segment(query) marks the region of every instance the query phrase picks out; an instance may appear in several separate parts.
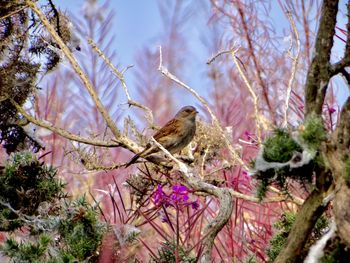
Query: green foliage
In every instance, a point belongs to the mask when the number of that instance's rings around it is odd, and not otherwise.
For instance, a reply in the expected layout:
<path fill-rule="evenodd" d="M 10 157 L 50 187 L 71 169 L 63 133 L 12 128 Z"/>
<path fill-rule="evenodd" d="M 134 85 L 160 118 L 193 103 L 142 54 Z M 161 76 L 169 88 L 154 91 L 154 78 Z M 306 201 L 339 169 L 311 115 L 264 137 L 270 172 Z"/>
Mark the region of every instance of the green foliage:
<path fill-rule="evenodd" d="M 264 143 L 264 149 L 263 158 L 268 162 L 278 162 L 283 163 L 289 161 L 292 157 L 295 152 L 302 152 L 303 150 L 291 137 L 287 131 L 280 129 L 274 131 L 274 135 L 268 138 Z"/>
<path fill-rule="evenodd" d="M 324 230 L 328 227 L 329 223 L 329 221 L 325 216 L 321 216 L 316 222 L 316 223 L 313 230 L 313 238 L 317 239 L 321 238 L 324 233 Z"/>
<path fill-rule="evenodd" d="M 324 128 L 322 118 L 316 115 L 311 115 L 306 119 L 305 124 L 305 128 L 300 134 L 300 135 L 304 142 L 308 145 L 311 150 L 317 150 L 321 144 L 321 142 L 325 140 L 328 137 Z"/>
<path fill-rule="evenodd" d="M 267 254 L 269 258 L 269 262 L 273 262 L 280 252 L 283 247 L 285 243 L 292 226 L 295 221 L 296 217 L 296 215 L 292 213 L 285 213 L 282 217 L 282 219 L 278 221 L 274 224 L 274 227 L 278 232 L 275 236 L 271 238 L 270 242 L 270 246 L 267 251 Z"/>
<path fill-rule="evenodd" d="M 256 169 L 255 177 L 258 181 L 257 196 L 261 201 L 264 198 L 268 187 L 272 182 L 278 184 L 278 186 L 288 193 L 288 182 L 287 178 L 295 180 L 304 185 L 312 183 L 312 176 L 316 165 L 322 165 L 322 161 L 318 154 L 312 160 L 308 154 L 304 155 L 305 149 L 293 139 L 291 135 L 286 130 L 280 129 L 276 129 L 271 137 L 267 138 L 265 142 L 262 155 L 259 155 L 254 168 Z"/>
<path fill-rule="evenodd" d="M 98 249 L 106 229 L 105 225 L 99 221 L 97 210 L 87 202 L 85 196 L 73 202 L 62 202 L 67 198 L 63 192 L 64 184 L 56 178 L 56 169 L 49 167 L 38 161 L 36 157 L 31 152 L 19 152 L 11 156 L 0 173 L 0 183 L 2 187 L 0 194 L 0 231 L 11 231 L 26 225 L 30 230 L 30 237 L 19 242 L 9 237 L 0 248 L 1 252 L 15 262 L 81 262 L 94 257 Z M 52 213 L 42 212 L 41 204 L 45 204 Z M 57 238 L 60 242 L 51 242 Z"/>
<path fill-rule="evenodd" d="M 29 241 L 23 241 L 20 243 L 11 238 L 7 239 L 4 244 L 0 249 L 3 254 L 9 257 L 15 262 L 44 262 L 49 263 L 60 262 L 89 262 L 97 258 L 97 252 L 101 243 L 103 236 L 107 229 L 106 225 L 98 220 L 98 214 L 96 208 L 92 206 L 86 201 L 85 196 L 75 201 L 66 203 L 57 216 L 50 216 L 46 219 L 42 218 L 35 220 L 41 220 L 40 223 L 46 226 L 45 234 L 36 235 L 32 234 Z M 53 242 L 54 239 L 59 241 Z"/>
<path fill-rule="evenodd" d="M 347 182 L 350 183 L 350 155 L 346 155 L 346 157 L 344 159 L 344 176 Z"/>
<path fill-rule="evenodd" d="M 253 255 L 250 256 L 246 259 L 245 263 L 257 263 L 256 257 Z"/>
<path fill-rule="evenodd" d="M 36 242 L 29 241 L 27 242 L 18 242 L 11 238 L 7 239 L 4 243 L 0 248 L 3 254 L 11 258 L 16 262 L 42 262 L 45 253 L 48 247 L 52 242 L 51 237 L 45 234 L 41 234 L 38 238 Z"/>
<path fill-rule="evenodd" d="M 166 263 L 175 263 L 176 261 L 175 254 L 176 250 L 176 246 L 175 242 L 171 242 L 165 241 L 162 245 L 158 250 L 158 257 L 157 259 L 153 257 L 151 258 L 151 262 L 153 263 L 157 262 Z M 196 262 L 196 258 L 190 255 L 181 247 L 179 247 L 179 252 L 178 250 L 179 257 L 179 261 L 185 263 L 192 263 Z"/>
<path fill-rule="evenodd" d="M 266 178 L 262 178 L 258 184 L 256 190 L 257 188 L 257 192 L 256 194 L 260 202 L 261 201 L 262 201 L 266 194 L 267 190 L 267 188 L 269 185 L 270 184 L 268 179 Z"/>
<path fill-rule="evenodd" d="M 12 155 L 6 163 L 4 169 L 0 173 L 0 185 L 2 185 L 2 190 L 0 193 L 0 199 L 2 204 L 0 204 L 0 230 L 5 231 L 13 230 L 23 225 L 24 222 L 14 210 L 20 210 L 22 215 L 30 216 L 37 213 L 37 209 L 42 202 L 49 202 L 64 197 L 63 189 L 64 185 L 61 181 L 56 178 L 56 169 L 49 167 L 38 161 L 32 153 L 28 152 L 19 152 Z"/>
<path fill-rule="evenodd" d="M 342 243 L 341 243 L 339 238 L 338 238 L 331 240 L 331 242 L 328 242 L 323 256 L 320 260 L 320 263 L 335 263 L 350 262 L 350 252 L 346 246 Z"/>
<path fill-rule="evenodd" d="M 62 219 L 59 224 L 59 232 L 65 243 L 62 251 L 65 253 L 61 254 L 66 258 L 72 257 L 80 261 L 92 256 L 97 251 L 103 236 L 106 230 L 105 224 L 102 224 L 98 219 L 98 214 L 95 207 L 88 204 L 84 196 L 71 204 L 68 204 L 66 211 L 66 218 Z"/>
<path fill-rule="evenodd" d="M 293 225 L 296 219 L 297 215 L 293 213 L 285 213 L 282 217 L 282 219 L 278 221 L 274 224 L 274 228 L 278 231 L 271 239 L 270 242 L 270 246 L 267 251 L 267 254 L 269 258 L 269 262 L 273 262 L 279 254 L 283 247 L 285 243 Z M 310 239 L 309 239 L 302 252 L 306 254 L 312 244 L 318 239 L 322 236 L 324 229 L 328 227 L 329 222 L 326 217 L 322 216 L 317 220 L 315 225 Z"/>
<path fill-rule="evenodd" d="M 288 186 L 287 177 L 297 181 L 301 184 L 306 185 L 312 182 L 312 173 L 315 163 L 311 162 L 301 167 L 292 169 L 291 169 L 289 165 L 279 168 L 272 169 L 272 168 L 262 172 L 257 173 L 254 177 L 258 180 L 257 189 L 257 196 L 260 201 L 265 197 L 268 187 L 272 182 L 276 183 L 280 188 L 288 194 Z"/>

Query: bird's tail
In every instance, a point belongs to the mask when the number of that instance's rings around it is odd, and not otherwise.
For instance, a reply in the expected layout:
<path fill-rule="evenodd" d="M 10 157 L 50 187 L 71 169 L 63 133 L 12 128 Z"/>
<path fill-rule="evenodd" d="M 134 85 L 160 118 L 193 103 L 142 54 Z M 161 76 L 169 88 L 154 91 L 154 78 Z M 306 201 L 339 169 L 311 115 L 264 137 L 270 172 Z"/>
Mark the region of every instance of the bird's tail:
<path fill-rule="evenodd" d="M 135 155 L 134 156 L 125 166 L 125 168 L 129 167 L 130 165 L 136 162 L 139 158 L 141 154 L 141 153 Z"/>

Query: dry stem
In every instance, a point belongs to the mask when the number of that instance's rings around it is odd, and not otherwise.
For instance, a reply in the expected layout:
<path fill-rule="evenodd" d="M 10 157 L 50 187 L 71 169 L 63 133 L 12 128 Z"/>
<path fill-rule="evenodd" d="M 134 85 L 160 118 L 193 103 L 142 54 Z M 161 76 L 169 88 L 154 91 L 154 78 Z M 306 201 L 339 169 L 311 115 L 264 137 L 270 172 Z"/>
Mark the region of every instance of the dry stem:
<path fill-rule="evenodd" d="M 256 121 L 257 129 L 257 138 L 258 144 L 261 144 L 261 137 L 262 123 L 262 119 L 260 115 L 258 107 L 259 103 L 258 97 L 257 96 L 246 75 L 243 71 L 240 64 L 237 59 L 236 56 L 237 51 L 238 53 L 238 48 L 236 49 L 231 49 L 231 55 L 234 63 L 239 73 L 247 87 L 252 97 L 254 106 L 254 112 L 255 112 L 254 116 Z"/>
<path fill-rule="evenodd" d="M 137 145 L 128 138 L 123 136 L 117 127 L 106 109 L 103 105 L 94 88 L 91 82 L 80 66 L 72 53 L 59 36 L 42 11 L 38 8 L 34 2 L 30 0 L 26 0 L 26 3 L 40 19 L 53 38 L 57 43 L 60 48 L 84 84 L 87 90 L 95 104 L 98 110 L 102 115 L 112 132 L 119 144 L 125 147 L 134 152 L 137 152 L 141 149 Z"/>
<path fill-rule="evenodd" d="M 28 121 L 38 126 L 49 130 L 67 139 L 78 142 L 90 145 L 106 147 L 117 147 L 121 145 L 119 143 L 111 142 L 106 142 L 101 140 L 97 140 L 89 138 L 85 138 L 69 132 L 63 129 L 53 126 L 53 124 L 47 121 L 38 120 L 30 115 L 18 104 L 15 101 L 11 100 L 12 104 L 16 107 L 17 111 L 23 115 Z"/>
<path fill-rule="evenodd" d="M 286 13 L 294 33 L 295 37 L 297 50 L 296 49 L 296 53 L 293 57 L 292 50 L 292 39 L 291 41 L 291 45 L 288 51 L 288 53 L 293 62 L 291 75 L 288 84 L 287 93 L 284 108 L 284 118 L 283 122 L 282 127 L 287 127 L 288 122 L 287 117 L 287 112 L 288 114 L 290 96 L 293 84 L 295 77 L 300 54 L 300 41 L 298 31 L 295 24 L 292 14 L 289 12 Z"/>
<path fill-rule="evenodd" d="M 129 104 L 137 107 L 140 108 L 146 112 L 149 118 L 145 118 L 150 122 L 150 125 L 154 125 L 154 120 L 152 111 L 147 107 L 131 99 L 125 80 L 124 75 L 123 76 L 124 71 L 120 72 L 114 65 L 97 46 L 92 39 L 88 39 L 88 42 L 91 46 L 97 53 L 105 62 L 111 69 L 113 74 L 119 79 L 121 83 Z M 131 67 L 127 67 L 126 70 L 129 68 Z"/>

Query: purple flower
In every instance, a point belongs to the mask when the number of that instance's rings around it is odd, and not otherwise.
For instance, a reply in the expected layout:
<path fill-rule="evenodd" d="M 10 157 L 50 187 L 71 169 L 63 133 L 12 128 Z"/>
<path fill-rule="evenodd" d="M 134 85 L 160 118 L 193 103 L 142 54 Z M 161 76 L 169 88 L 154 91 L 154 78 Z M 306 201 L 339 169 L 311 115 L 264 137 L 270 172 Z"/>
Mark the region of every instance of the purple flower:
<path fill-rule="evenodd" d="M 199 201 L 197 200 L 195 201 L 194 201 L 191 203 L 192 209 L 197 210 L 199 207 Z"/>
<path fill-rule="evenodd" d="M 161 222 L 164 223 L 170 223 L 167 217 L 165 216 L 163 216 Z"/>
<path fill-rule="evenodd" d="M 179 203 L 183 203 L 187 201 L 188 201 L 189 197 L 188 194 L 188 190 L 186 186 L 178 185 L 174 185 L 172 188 L 173 191 L 171 195 L 171 200 L 172 198 L 173 203 L 177 204 Z"/>
<path fill-rule="evenodd" d="M 332 114 L 337 111 L 336 110 L 336 109 L 332 107 L 328 108 L 329 113 Z"/>
<path fill-rule="evenodd" d="M 161 185 L 158 185 L 156 190 L 154 194 L 154 203 L 157 205 L 162 205 L 160 204 L 166 203 L 167 199 L 167 195 L 164 192 Z"/>
<path fill-rule="evenodd" d="M 198 209 L 200 205 L 198 199 L 195 201 L 190 201 L 189 195 L 189 191 L 187 187 L 182 185 L 176 185 L 172 186 L 171 190 L 172 190 L 170 194 L 168 195 L 165 193 L 163 187 L 160 185 L 158 185 L 154 192 L 153 197 L 153 201 L 156 206 L 165 206 L 163 207 L 167 208 L 170 206 L 180 210 L 180 211 L 184 208 L 191 206 L 194 211 Z M 170 220 L 163 215 L 161 215 L 162 221 L 162 222 L 166 222 Z"/>

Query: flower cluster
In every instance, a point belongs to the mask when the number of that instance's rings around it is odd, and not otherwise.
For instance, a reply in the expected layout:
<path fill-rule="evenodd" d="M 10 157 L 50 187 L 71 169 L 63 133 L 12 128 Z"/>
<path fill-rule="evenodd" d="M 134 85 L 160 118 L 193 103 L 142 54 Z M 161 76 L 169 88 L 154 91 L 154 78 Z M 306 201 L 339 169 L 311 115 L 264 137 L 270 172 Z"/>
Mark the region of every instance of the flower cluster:
<path fill-rule="evenodd" d="M 165 193 L 162 186 L 158 184 L 156 191 L 154 192 L 153 199 L 156 206 L 160 206 L 163 205 L 166 207 L 172 206 L 178 208 L 183 208 L 189 206 L 196 210 L 199 206 L 199 204 L 198 200 L 194 201 L 190 201 L 189 195 L 189 191 L 187 187 L 182 185 L 174 185 L 171 189 L 172 191 L 168 194 Z"/>

